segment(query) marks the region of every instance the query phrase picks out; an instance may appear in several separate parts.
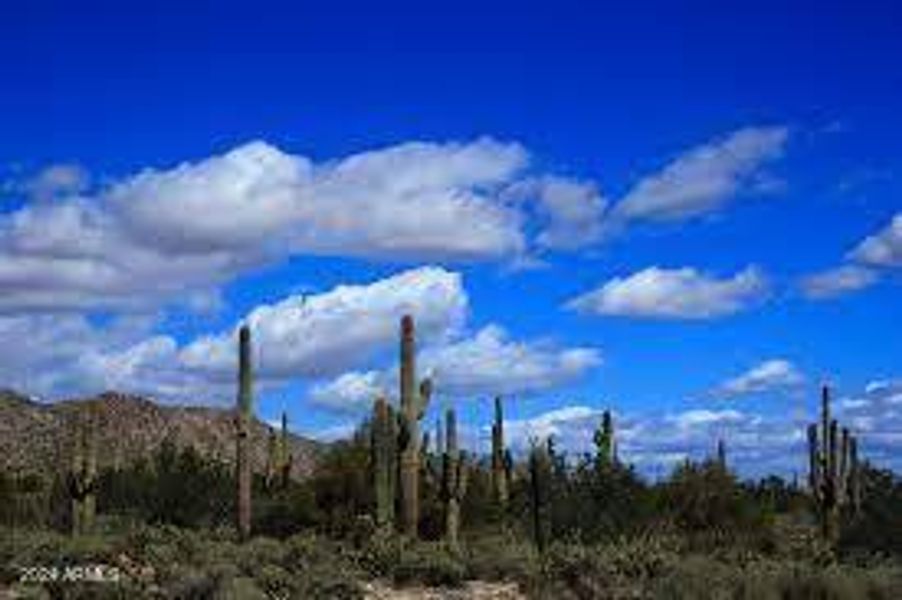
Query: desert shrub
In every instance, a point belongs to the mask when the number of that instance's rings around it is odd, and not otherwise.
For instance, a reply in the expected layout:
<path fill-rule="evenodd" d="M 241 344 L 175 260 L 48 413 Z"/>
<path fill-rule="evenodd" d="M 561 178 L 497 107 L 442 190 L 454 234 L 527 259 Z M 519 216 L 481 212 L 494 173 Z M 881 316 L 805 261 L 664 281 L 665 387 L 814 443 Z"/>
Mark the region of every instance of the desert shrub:
<path fill-rule="evenodd" d="M 559 542 L 552 544 L 543 559 L 544 588 L 556 590 L 566 590 L 569 595 L 578 598 L 612 598 L 631 597 L 670 571 L 679 558 L 676 551 L 677 541 L 669 537 L 650 533 L 631 537 L 621 537 L 604 544 L 586 545 L 572 542 Z"/>
<path fill-rule="evenodd" d="M 460 557 L 441 542 L 418 542 L 402 547 L 399 560 L 392 570 L 392 576 L 394 581 L 399 584 L 404 584 L 415 582 L 438 586 L 460 586 L 466 578 L 466 568 Z"/>
<path fill-rule="evenodd" d="M 497 534 L 480 536 L 468 539 L 463 549 L 463 557 L 469 578 L 488 580 L 511 580 L 527 585 L 540 576 L 540 565 L 538 553 L 530 541 L 510 534 L 504 535 Z"/>
<path fill-rule="evenodd" d="M 268 565 L 278 566 L 284 564 L 287 551 L 284 545 L 277 540 L 261 537 L 254 537 L 238 548 L 237 563 L 240 570 L 247 575 L 252 575 L 263 566 Z"/>
<path fill-rule="evenodd" d="M 898 570 L 864 569 L 835 565 L 827 568 L 804 562 L 791 563 L 762 559 L 743 565 L 730 565 L 707 556 L 691 555 L 680 561 L 651 588 L 656 598 L 675 600 L 732 598 L 754 600 L 850 600 L 863 598 L 882 599 L 895 598 L 901 582 Z"/>
<path fill-rule="evenodd" d="M 256 583 L 251 577 L 235 577 L 221 580 L 212 596 L 214 600 L 267 600 L 268 596 Z"/>
<path fill-rule="evenodd" d="M 862 468 L 862 479 L 864 486 L 862 509 L 859 515 L 848 515 L 842 533 L 841 546 L 844 551 L 856 551 L 879 552 L 883 554 L 902 556 L 902 479 L 888 470 L 880 470 L 867 465 Z"/>
<path fill-rule="evenodd" d="M 282 539 L 301 532 L 306 529 L 315 527 L 319 519 L 314 491 L 311 485 L 291 482 L 286 489 L 263 493 L 254 498 L 252 530 L 259 534 Z"/>
<path fill-rule="evenodd" d="M 391 532 L 383 530 L 377 530 L 364 546 L 360 549 L 357 555 L 357 564 L 371 577 L 390 577 L 395 566 L 399 563 L 405 539 Z"/>
<path fill-rule="evenodd" d="M 321 529 L 337 537 L 344 537 L 349 535 L 357 515 L 368 514 L 373 503 L 373 494 L 368 475 L 368 467 L 370 456 L 368 427 L 365 422 L 357 431 L 351 440 L 337 442 L 329 448 L 317 465 L 311 482 Z"/>

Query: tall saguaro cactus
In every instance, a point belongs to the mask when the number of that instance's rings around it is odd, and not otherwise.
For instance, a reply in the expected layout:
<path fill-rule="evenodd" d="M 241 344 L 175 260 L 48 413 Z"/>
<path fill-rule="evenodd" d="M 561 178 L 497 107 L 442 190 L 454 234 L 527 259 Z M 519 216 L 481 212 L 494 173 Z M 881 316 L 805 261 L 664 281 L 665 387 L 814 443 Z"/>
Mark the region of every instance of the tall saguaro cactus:
<path fill-rule="evenodd" d="M 375 519 L 378 527 L 391 531 L 394 527 L 395 515 L 395 501 L 397 458 L 396 443 L 397 439 L 396 422 L 396 416 L 390 404 L 382 397 L 378 397 L 374 404 L 371 432 L 371 462 L 372 482 L 375 493 Z"/>
<path fill-rule="evenodd" d="M 236 525 L 240 540 L 246 540 L 250 535 L 251 513 L 251 468 L 249 452 L 250 448 L 250 427 L 253 399 L 253 379 L 251 353 L 251 337 L 250 328 L 244 324 L 239 331 L 239 357 L 237 411 L 235 419 L 236 431 L 236 478 L 237 484 L 236 495 Z"/>
<path fill-rule="evenodd" d="M 817 507 L 822 536 L 830 543 L 835 543 L 839 535 L 840 509 L 848 505 L 856 512 L 859 507 L 860 491 L 857 441 L 844 426 L 840 431 L 836 419 L 832 419 L 830 413 L 830 389 L 825 385 L 822 390 L 820 427 L 815 423 L 808 426 L 810 488 Z"/>
<path fill-rule="evenodd" d="M 726 471 L 727 469 L 727 458 L 725 442 L 724 438 L 719 438 L 717 442 L 716 453 L 716 464 L 721 470 Z"/>
<path fill-rule="evenodd" d="M 432 382 L 427 377 L 416 386 L 415 349 L 415 328 L 413 318 L 406 314 L 401 321 L 401 333 L 400 352 L 401 356 L 400 375 L 400 385 L 401 405 L 399 419 L 400 426 L 399 439 L 401 492 L 402 527 L 404 533 L 412 537 L 417 537 L 419 517 L 419 501 L 420 441 L 419 422 L 423 416 L 432 392 Z"/>
<path fill-rule="evenodd" d="M 68 476 L 68 487 L 71 509 L 71 531 L 74 536 L 90 532 L 93 527 L 96 508 L 96 499 L 95 492 L 97 484 L 97 448 L 95 415 L 90 407 L 86 418 L 81 422 L 75 417 L 75 426 L 72 432 L 72 444 L 71 467 Z"/>
<path fill-rule="evenodd" d="M 506 467 L 504 440 L 502 400 L 500 396 L 494 399 L 494 422 L 492 426 L 492 475 L 493 491 L 496 502 L 503 507 L 507 504 L 508 496 L 508 471 Z"/>
<path fill-rule="evenodd" d="M 530 508 L 534 540 L 539 551 L 543 553 L 547 545 L 549 533 L 547 504 L 549 500 L 549 485 L 551 465 L 551 459 L 548 447 L 544 444 L 533 442 L 529 457 L 529 470 Z"/>
<path fill-rule="evenodd" d="M 276 446 L 276 469 L 279 479 L 279 484 L 283 489 L 287 488 L 290 480 L 293 457 L 289 446 L 288 429 L 288 421 L 287 412 L 283 410 L 281 417 L 281 428 L 278 440 Z"/>
<path fill-rule="evenodd" d="M 465 496 L 468 482 L 468 469 L 465 456 L 459 452 L 458 444 L 455 409 L 449 408 L 446 413 L 446 447 L 443 454 L 442 493 L 445 504 L 445 531 L 448 544 L 453 548 L 458 548 L 459 538 L 461 505 Z"/>
<path fill-rule="evenodd" d="M 283 410 L 281 418 L 281 428 L 278 434 L 270 426 L 267 450 L 266 479 L 267 488 L 287 489 L 289 483 L 292 461 L 288 440 L 287 421 L 287 413 Z"/>
<path fill-rule="evenodd" d="M 605 410 L 602 416 L 602 420 L 599 428 L 595 431 L 594 438 L 594 442 L 596 446 L 596 466 L 609 466 L 613 464 L 615 452 L 614 446 L 615 446 L 613 422 L 611 414 L 609 410 Z"/>

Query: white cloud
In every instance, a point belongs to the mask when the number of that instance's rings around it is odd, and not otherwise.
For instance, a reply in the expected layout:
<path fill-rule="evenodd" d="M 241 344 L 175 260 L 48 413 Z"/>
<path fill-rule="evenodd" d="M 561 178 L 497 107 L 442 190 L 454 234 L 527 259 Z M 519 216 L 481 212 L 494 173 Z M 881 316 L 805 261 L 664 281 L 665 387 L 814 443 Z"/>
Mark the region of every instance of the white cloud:
<path fill-rule="evenodd" d="M 694 409 L 666 417 L 666 419 L 678 427 L 683 429 L 709 425 L 735 423 L 740 422 L 747 417 L 740 412 L 735 410 L 725 410 L 715 411 L 704 409 Z"/>
<path fill-rule="evenodd" d="M 308 393 L 308 398 L 314 405 L 339 412 L 361 413 L 371 408 L 374 400 L 381 395 L 388 397 L 388 373 L 372 370 L 363 372 L 348 372 L 328 381 L 319 383 L 312 386 Z"/>
<path fill-rule="evenodd" d="M 761 174 L 761 167 L 781 155 L 788 136 L 788 130 L 783 127 L 749 127 L 690 150 L 677 158 L 660 171 L 639 181 L 614 208 L 614 217 L 621 221 L 679 221 L 709 213 L 719 209 L 738 194 L 766 191 L 773 180 Z"/>
<path fill-rule="evenodd" d="M 490 395 L 515 395 L 532 394 L 557 388 L 575 382 L 602 362 L 598 349 L 583 347 L 562 348 L 546 340 L 513 341 L 502 328 L 496 325 L 489 325 L 469 337 L 458 336 L 453 339 L 425 344 L 417 358 L 418 370 L 434 379 L 436 394 L 448 398 L 461 398 Z M 334 379 L 314 386 L 310 393 L 311 400 L 318 405 L 329 409 L 352 411 L 369 407 L 377 394 L 383 393 L 392 398 L 397 398 L 397 365 L 380 371 L 347 372 Z"/>
<path fill-rule="evenodd" d="M 860 454 L 865 458 L 886 467 L 890 467 L 897 471 L 902 469 L 902 379 L 888 379 L 868 384 L 862 392 L 840 399 L 839 404 L 840 410 L 837 418 L 842 426 L 849 426 L 851 430 L 859 439 Z"/>
<path fill-rule="evenodd" d="M 467 144 L 409 143 L 354 155 L 338 161 L 316 164 L 306 157 L 287 154 L 263 142 L 253 142 L 216 157 L 163 172 L 148 171 L 114 188 L 111 196 L 125 223 L 146 241 L 180 252 L 206 251 L 286 245 L 282 252 L 427 260 L 500 258 L 521 252 L 524 246 L 518 214 L 505 208 L 492 194 L 503 184 L 510 182 L 528 162 L 526 152 L 519 146 L 483 138 Z"/>
<path fill-rule="evenodd" d="M 854 265 L 845 265 L 805 277 L 801 280 L 802 291 L 808 298 L 817 300 L 833 298 L 869 287 L 878 281 L 879 275 L 873 270 Z"/>
<path fill-rule="evenodd" d="M 260 373 L 263 377 L 282 378 L 297 376 L 331 376 L 364 363 L 397 344 L 399 320 L 404 313 L 413 315 L 417 325 L 419 339 L 425 341 L 445 338 L 462 325 L 468 309 L 468 300 L 459 274 L 436 267 L 422 267 L 365 285 L 342 285 L 322 294 L 306 296 L 293 296 L 275 304 L 258 306 L 243 320 L 251 326 L 255 346 L 259 349 Z M 237 333 L 233 331 L 197 339 L 180 352 L 180 359 L 188 367 L 227 377 L 234 370 Z"/>
<path fill-rule="evenodd" d="M 81 393 L 96 393 L 109 389 L 146 394 L 165 400 L 193 403 L 223 404 L 233 401 L 237 330 L 196 339 L 181 348 L 172 336 L 152 334 L 154 320 L 120 319 L 107 326 L 93 326 L 85 317 L 75 314 L 0 316 L 0 344 L 17 349 L 0 369 L 0 374 L 8 384 L 27 392 L 54 398 Z M 366 365 L 367 361 L 396 348 L 400 315 L 413 314 L 417 322 L 419 339 L 426 343 L 442 341 L 453 334 L 466 319 L 467 297 L 458 274 L 438 268 L 423 267 L 365 285 L 341 285 L 330 291 L 302 298 L 296 295 L 274 305 L 257 307 L 245 319 L 252 327 L 259 387 L 272 388 L 297 377 L 329 375 Z"/>
<path fill-rule="evenodd" d="M 163 170 L 146 170 L 91 197 L 66 196 L 49 203 L 34 203 L 0 217 L 0 312 L 145 308 L 173 300 L 186 301 L 199 293 L 210 295 L 221 284 L 256 267 L 294 255 L 323 255 L 405 260 L 515 260 L 527 248 L 520 211 L 500 199 L 501 189 L 514 181 L 527 163 L 527 153 L 519 146 L 484 138 L 468 143 L 409 143 L 322 163 L 283 152 L 262 142 L 248 143 L 220 156 Z"/>
<path fill-rule="evenodd" d="M 881 267 L 902 267 L 902 213 L 897 213 L 886 227 L 877 233 L 866 238 L 850 253 L 850 258 L 861 263 Z"/>
<path fill-rule="evenodd" d="M 598 349 L 586 347 L 561 348 L 547 341 L 520 342 L 511 339 L 500 326 L 490 325 L 480 330 L 473 337 L 425 349 L 420 360 L 423 369 L 434 374 L 438 391 L 454 396 L 486 394 L 526 394 L 555 388 L 578 379 L 602 362 Z"/>
<path fill-rule="evenodd" d="M 771 359 L 758 364 L 745 372 L 722 383 L 713 390 L 714 395 L 723 398 L 730 398 L 754 394 L 761 394 L 771 392 L 783 392 L 796 391 L 804 383 L 805 378 L 801 371 L 792 363 L 784 359 Z"/>
<path fill-rule="evenodd" d="M 749 267 L 729 278 L 718 279 L 690 268 L 670 269 L 651 267 L 624 278 L 614 278 L 599 288 L 576 298 L 567 303 L 568 308 L 586 313 L 615 316 L 663 319 L 711 319 L 734 314 L 762 300 L 768 294 L 768 284 L 763 274 L 756 267 Z"/>
<path fill-rule="evenodd" d="M 505 420 L 504 425 L 506 435 L 512 448 L 518 451 L 523 451 L 529 448 L 529 444 L 534 441 L 538 442 L 553 436 L 557 442 L 564 442 L 563 448 L 577 448 L 585 445 L 589 441 L 601 418 L 602 411 L 583 405 L 571 405 L 554 409 L 527 419 Z"/>
<path fill-rule="evenodd" d="M 548 176 L 530 180 L 509 190 L 508 194 L 514 197 L 532 197 L 537 200 L 538 213 L 545 225 L 536 238 L 536 243 L 541 247 L 551 249 L 572 250 L 587 246 L 600 241 L 603 233 L 604 219 L 607 202 L 601 195 L 595 183 L 590 181 L 582 181 L 561 177 Z"/>

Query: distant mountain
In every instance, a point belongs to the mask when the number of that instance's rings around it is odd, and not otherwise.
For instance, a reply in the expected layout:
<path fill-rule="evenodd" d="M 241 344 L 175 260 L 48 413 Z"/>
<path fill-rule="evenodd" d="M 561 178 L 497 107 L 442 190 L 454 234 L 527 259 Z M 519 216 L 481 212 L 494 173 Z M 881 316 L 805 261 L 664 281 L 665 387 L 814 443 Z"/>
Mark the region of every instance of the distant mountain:
<path fill-rule="evenodd" d="M 98 446 L 98 462 L 101 467 L 117 464 L 126 465 L 142 457 L 149 457 L 164 440 L 170 438 L 178 447 L 193 446 L 201 455 L 233 464 L 235 452 L 233 411 L 204 407 L 160 405 L 144 397 L 108 392 L 95 397 L 50 403 L 40 403 L 13 391 L 0 390 L 0 469 L 7 471 L 32 471 L 51 472 L 68 466 L 72 418 L 85 413 L 91 406 L 96 407 Z M 289 447 L 293 457 L 292 478 L 302 479 L 311 474 L 317 457 L 325 445 L 289 433 Z M 252 426 L 252 458 L 255 471 L 261 472 L 265 470 L 269 428 L 266 424 L 254 419 Z"/>

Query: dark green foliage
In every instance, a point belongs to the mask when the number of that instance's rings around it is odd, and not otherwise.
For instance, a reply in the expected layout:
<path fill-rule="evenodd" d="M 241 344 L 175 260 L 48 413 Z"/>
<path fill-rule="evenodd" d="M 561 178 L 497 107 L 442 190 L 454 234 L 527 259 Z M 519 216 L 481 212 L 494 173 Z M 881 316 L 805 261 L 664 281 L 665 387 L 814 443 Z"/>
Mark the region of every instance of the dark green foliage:
<path fill-rule="evenodd" d="M 444 544 L 436 542 L 424 542 L 420 541 L 403 547 L 392 570 L 392 577 L 395 583 L 404 585 L 413 582 L 437 586 L 459 586 L 466 577 L 466 568 L 459 556 Z"/>
<path fill-rule="evenodd" d="M 669 480 L 662 487 L 660 491 L 661 508 L 674 519 L 675 523 L 684 531 L 690 533 L 716 529 L 750 530 L 759 528 L 762 524 L 762 513 L 751 499 L 743 493 L 732 473 L 724 469 L 715 461 L 706 461 L 701 463 L 686 462 L 678 466 Z"/>
<path fill-rule="evenodd" d="M 351 439 L 333 444 L 317 464 L 312 480 L 319 520 L 319 527 L 325 532 L 340 537 L 347 537 L 353 532 L 353 525 L 357 516 L 371 513 L 375 500 L 369 471 L 370 459 L 370 423 L 364 423 L 355 433 Z"/>
<path fill-rule="evenodd" d="M 101 513 L 112 513 L 129 516 L 135 521 L 157 524 L 169 524 L 185 527 L 209 527 L 226 523 L 232 515 L 233 479 L 230 470 L 226 465 L 205 459 L 190 446 L 179 450 L 172 441 L 166 439 L 149 461 L 141 461 L 120 470 L 106 469 L 99 478 L 98 508 Z"/>
<path fill-rule="evenodd" d="M 890 471 L 877 469 L 865 463 L 861 468 L 861 478 L 863 490 L 861 511 L 854 515 L 847 515 L 848 521 L 843 530 L 841 541 L 841 548 L 857 552 L 875 552 L 902 557 L 902 479 Z"/>

